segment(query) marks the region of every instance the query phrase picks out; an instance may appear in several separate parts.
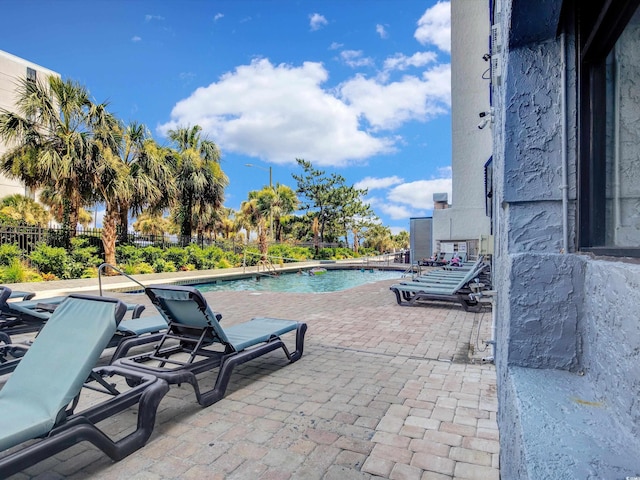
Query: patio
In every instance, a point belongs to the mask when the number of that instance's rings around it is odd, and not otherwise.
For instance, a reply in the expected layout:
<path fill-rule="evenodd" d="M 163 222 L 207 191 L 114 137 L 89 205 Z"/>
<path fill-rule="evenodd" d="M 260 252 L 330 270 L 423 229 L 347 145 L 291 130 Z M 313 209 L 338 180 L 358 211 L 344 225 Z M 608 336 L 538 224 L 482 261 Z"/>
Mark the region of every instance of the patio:
<path fill-rule="evenodd" d="M 217 292 L 204 294 L 214 310 L 223 313 L 222 325 L 232 325 L 260 315 L 306 321 L 308 328 L 303 359 L 289 366 L 277 352 L 246 364 L 235 371 L 226 398 L 204 410 L 197 404 L 191 387 L 173 387 L 161 403 L 154 435 L 145 447 L 116 464 L 88 444 L 77 445 L 30 468 L 13 478 L 180 479 L 371 479 L 499 479 L 496 380 L 495 367 L 480 360 L 491 352 L 482 343 L 490 337 L 491 312 L 467 313 L 454 304 L 413 307 L 399 307 L 389 287 L 394 281 L 383 281 L 340 292 L 318 294 Z M 132 426 L 135 416 L 120 416 L 103 426 L 108 432 L 124 432 Z M 147 302 L 146 296 L 114 294 L 128 301 Z M 152 306 L 142 314 L 154 314 Z"/>

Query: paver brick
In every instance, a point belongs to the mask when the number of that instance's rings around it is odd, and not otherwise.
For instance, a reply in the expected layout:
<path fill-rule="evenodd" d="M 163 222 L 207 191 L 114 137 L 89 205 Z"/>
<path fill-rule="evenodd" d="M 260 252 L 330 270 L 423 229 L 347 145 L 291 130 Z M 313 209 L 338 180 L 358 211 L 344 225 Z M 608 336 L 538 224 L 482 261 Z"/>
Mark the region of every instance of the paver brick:
<path fill-rule="evenodd" d="M 387 288 L 393 281 L 364 285 L 346 293 L 313 294 L 224 292 L 209 292 L 204 295 L 224 314 L 224 325 L 233 325 L 258 315 L 305 320 L 309 326 L 303 358 L 290 366 L 278 351 L 236 368 L 226 397 L 211 408 L 201 409 L 190 386 L 172 387 L 160 406 L 153 436 L 145 447 L 117 463 L 88 446 L 74 447 L 27 470 L 17 480 L 67 468 L 73 478 L 119 479 L 124 478 L 158 479 L 181 478 L 235 479 L 240 478 L 326 480 L 418 479 L 427 480 L 498 478 L 499 438 L 496 421 L 497 401 L 494 365 L 470 365 L 463 358 L 477 326 L 473 315 L 455 306 L 399 308 Z M 103 421 L 110 432 L 124 432 L 133 427 L 135 415 Z M 216 375 L 202 375 L 205 385 L 212 385 Z M 148 302 L 148 314 L 154 314 Z"/>

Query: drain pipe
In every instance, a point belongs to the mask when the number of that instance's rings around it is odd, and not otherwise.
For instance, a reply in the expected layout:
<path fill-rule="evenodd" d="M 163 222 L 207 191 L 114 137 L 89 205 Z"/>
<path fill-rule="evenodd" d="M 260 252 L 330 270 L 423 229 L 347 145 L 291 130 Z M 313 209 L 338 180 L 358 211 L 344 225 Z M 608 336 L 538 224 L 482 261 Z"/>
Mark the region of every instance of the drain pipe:
<path fill-rule="evenodd" d="M 563 31 L 561 35 L 561 57 L 563 63 L 561 69 L 561 119 L 562 139 L 561 144 L 562 184 L 560 188 L 562 195 L 562 228 L 563 232 L 562 247 L 562 253 L 566 254 L 569 253 L 568 213 L 568 164 L 567 113 L 567 71 L 568 67 L 566 43 L 566 35 Z"/>

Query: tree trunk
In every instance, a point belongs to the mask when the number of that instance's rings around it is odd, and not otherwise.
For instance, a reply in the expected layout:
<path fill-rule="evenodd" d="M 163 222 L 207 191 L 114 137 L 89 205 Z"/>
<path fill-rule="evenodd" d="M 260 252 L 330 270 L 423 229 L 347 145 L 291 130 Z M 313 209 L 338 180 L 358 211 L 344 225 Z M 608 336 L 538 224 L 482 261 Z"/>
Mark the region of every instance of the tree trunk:
<path fill-rule="evenodd" d="M 126 204 L 119 204 L 119 215 L 120 233 L 119 237 L 120 243 L 128 243 L 128 209 Z"/>
<path fill-rule="evenodd" d="M 103 220 L 102 240 L 104 251 L 104 261 L 109 264 L 114 265 L 116 264 L 116 220 L 118 213 L 114 211 L 108 205 L 107 210 Z M 115 274 L 112 270 L 107 268 L 104 272 L 109 275 Z"/>

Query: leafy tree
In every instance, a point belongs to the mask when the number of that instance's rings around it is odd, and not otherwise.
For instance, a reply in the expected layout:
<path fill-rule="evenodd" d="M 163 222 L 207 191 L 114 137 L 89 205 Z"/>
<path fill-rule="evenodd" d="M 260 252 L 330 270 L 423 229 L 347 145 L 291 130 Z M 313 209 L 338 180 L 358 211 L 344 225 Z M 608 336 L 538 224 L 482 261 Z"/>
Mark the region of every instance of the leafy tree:
<path fill-rule="evenodd" d="M 180 226 L 180 234 L 184 241 L 191 237 L 195 224 L 199 237 L 204 232 L 204 220 L 214 216 L 216 210 L 222 206 L 224 199 L 224 190 L 229 181 L 220 166 L 220 151 L 215 143 L 201 137 L 201 127 L 196 125 L 192 127 L 181 127 L 168 131 L 168 136 L 175 144 L 177 148 L 177 160 L 175 174 L 177 193 L 174 203 L 174 215 Z"/>
<path fill-rule="evenodd" d="M 332 196 L 335 189 L 344 184 L 344 178 L 336 174 L 326 175 L 324 171 L 316 170 L 310 162 L 303 159 L 296 159 L 297 163 L 305 172 L 301 175 L 292 174 L 293 178 L 297 181 L 298 186 L 296 192 L 301 198 L 300 210 L 314 211 L 318 219 L 319 225 L 319 236 L 320 242 L 324 242 L 325 238 L 325 229 L 332 219 L 330 215 L 334 212 L 335 200 Z"/>

